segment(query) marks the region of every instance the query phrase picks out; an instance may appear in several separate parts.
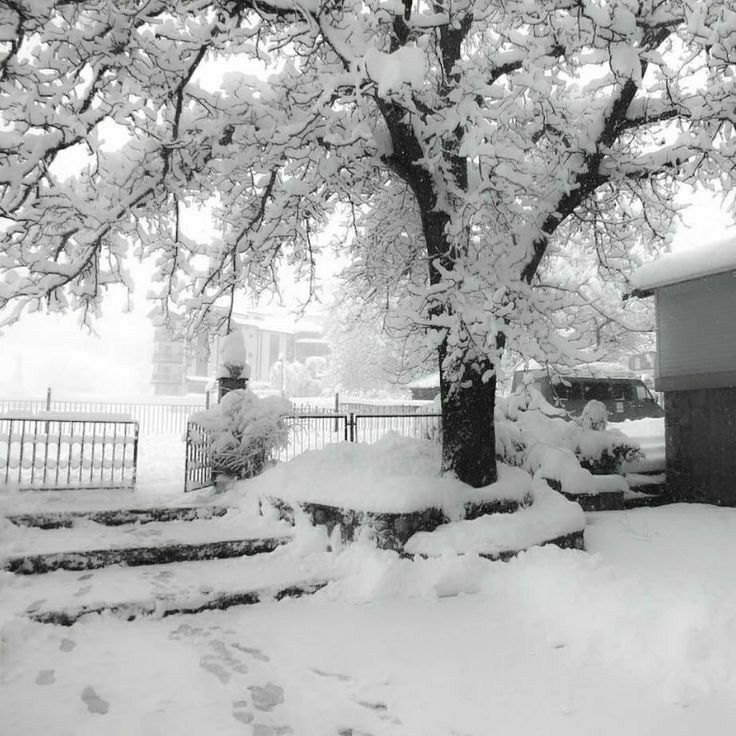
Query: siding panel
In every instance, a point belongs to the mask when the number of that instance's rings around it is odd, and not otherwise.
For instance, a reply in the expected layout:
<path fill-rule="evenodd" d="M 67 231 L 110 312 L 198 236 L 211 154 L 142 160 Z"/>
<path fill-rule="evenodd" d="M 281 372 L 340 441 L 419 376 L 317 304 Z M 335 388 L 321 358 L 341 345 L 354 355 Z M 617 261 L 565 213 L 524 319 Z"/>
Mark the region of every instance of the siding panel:
<path fill-rule="evenodd" d="M 662 288 L 657 291 L 658 348 L 659 352 L 658 375 L 663 378 L 696 374 L 727 373 L 736 370 L 736 279 L 730 272 Z"/>

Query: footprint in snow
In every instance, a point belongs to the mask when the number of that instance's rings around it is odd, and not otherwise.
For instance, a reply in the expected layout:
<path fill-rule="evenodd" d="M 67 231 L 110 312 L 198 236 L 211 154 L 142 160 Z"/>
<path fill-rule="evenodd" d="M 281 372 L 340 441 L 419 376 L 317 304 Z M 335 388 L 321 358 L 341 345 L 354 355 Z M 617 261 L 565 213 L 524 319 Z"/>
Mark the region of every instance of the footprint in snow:
<path fill-rule="evenodd" d="M 232 643 L 231 646 L 249 655 L 255 659 L 262 662 L 269 662 L 271 658 L 266 655 L 260 650 L 256 648 L 252 648 L 244 646 L 238 643 Z"/>
<path fill-rule="evenodd" d="M 219 661 L 217 657 L 212 655 L 206 655 L 200 658 L 199 665 L 201 668 L 214 675 L 221 683 L 226 684 L 230 681 L 231 675 Z"/>
<path fill-rule="evenodd" d="M 91 591 L 92 589 L 92 585 L 84 585 L 73 594 L 75 597 L 79 597 L 84 595 Z"/>
<path fill-rule="evenodd" d="M 264 686 L 251 686 L 248 688 L 252 694 L 253 704 L 256 709 L 263 711 L 270 712 L 277 706 L 284 703 L 284 692 L 282 687 L 269 683 Z"/>
<path fill-rule="evenodd" d="M 248 702 L 245 700 L 233 701 L 233 712 L 232 714 L 235 719 L 245 724 L 250 724 L 254 719 L 254 715 L 247 710 Z"/>
<path fill-rule="evenodd" d="M 63 638 L 60 643 L 59 649 L 64 652 L 68 652 L 73 650 L 77 644 L 72 640 L 67 638 Z"/>
<path fill-rule="evenodd" d="M 253 725 L 253 729 L 252 732 L 253 736 L 286 736 L 295 732 L 288 726 L 270 726 L 258 723 Z"/>
<path fill-rule="evenodd" d="M 55 671 L 53 670 L 47 669 L 39 671 L 37 675 L 35 680 L 36 684 L 41 685 L 47 685 L 55 683 Z"/>
<path fill-rule="evenodd" d="M 109 703 L 98 695 L 92 687 L 86 686 L 82 692 L 81 698 L 86 705 L 90 713 L 103 715 L 107 713 L 109 709 Z"/>
<path fill-rule="evenodd" d="M 328 672 L 314 668 L 312 668 L 312 672 L 322 677 L 336 679 L 345 682 L 353 680 L 350 676 L 339 673 L 334 673 Z"/>

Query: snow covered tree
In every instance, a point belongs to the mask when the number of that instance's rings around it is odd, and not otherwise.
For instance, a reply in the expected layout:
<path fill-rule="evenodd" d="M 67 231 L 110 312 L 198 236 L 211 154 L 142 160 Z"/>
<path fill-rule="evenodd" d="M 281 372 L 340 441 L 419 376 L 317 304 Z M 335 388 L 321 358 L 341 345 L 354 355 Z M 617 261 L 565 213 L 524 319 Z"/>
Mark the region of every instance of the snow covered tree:
<path fill-rule="evenodd" d="M 548 318 L 559 305 L 559 293 L 539 287 L 548 258 L 566 258 L 567 243 L 583 243 L 622 270 L 638 250 L 667 231 L 674 181 L 733 183 L 736 19 L 731 0 L 238 0 L 76 0 L 13 0 L 0 7 L 0 222 L 2 229 L 0 305 L 11 320 L 27 306 L 93 310 L 108 283 L 129 283 L 125 255 L 155 256 L 160 285 L 154 295 L 163 316 L 178 312 L 206 319 L 241 287 L 262 288 L 283 254 L 311 279 L 318 250 L 315 235 L 340 204 L 353 214 L 356 247 L 374 239 L 373 261 L 410 255 L 400 279 L 412 299 L 413 321 L 432 338 L 440 363 L 443 422 L 443 468 L 476 487 L 495 480 L 493 413 L 496 363 L 506 346 L 559 358 L 566 349 Z M 196 205 L 214 208 L 220 234 L 203 245 L 188 228 Z"/>

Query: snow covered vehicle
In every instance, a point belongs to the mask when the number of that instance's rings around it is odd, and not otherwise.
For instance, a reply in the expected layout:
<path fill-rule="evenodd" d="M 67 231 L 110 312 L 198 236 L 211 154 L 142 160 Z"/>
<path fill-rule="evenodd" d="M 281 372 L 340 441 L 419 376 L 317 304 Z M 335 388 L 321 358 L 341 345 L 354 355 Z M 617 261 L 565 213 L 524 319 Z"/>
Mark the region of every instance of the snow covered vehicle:
<path fill-rule="evenodd" d="M 607 408 L 609 421 L 614 422 L 664 416 L 664 411 L 644 383 L 636 374 L 624 367 L 613 363 L 596 362 L 572 367 L 551 367 L 514 371 L 512 392 L 521 388 L 525 383 L 529 383 L 538 389 L 547 401 L 554 406 L 562 408 L 572 417 L 578 417 L 590 400 L 602 401 Z"/>

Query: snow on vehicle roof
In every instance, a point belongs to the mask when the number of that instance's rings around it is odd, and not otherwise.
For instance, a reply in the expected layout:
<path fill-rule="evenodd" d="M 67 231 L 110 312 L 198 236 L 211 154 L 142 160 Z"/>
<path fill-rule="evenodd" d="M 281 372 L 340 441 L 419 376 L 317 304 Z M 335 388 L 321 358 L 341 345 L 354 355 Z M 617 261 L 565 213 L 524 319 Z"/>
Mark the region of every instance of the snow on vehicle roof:
<path fill-rule="evenodd" d="M 670 253 L 639 267 L 632 276 L 631 280 L 635 295 L 643 296 L 655 289 L 681 282 L 717 274 L 730 270 L 736 270 L 736 235 L 728 238 L 674 253 Z"/>
<path fill-rule="evenodd" d="M 597 361 L 573 366 L 558 366 L 554 367 L 550 366 L 549 373 L 552 377 L 558 376 L 567 378 L 571 377 L 593 379 L 599 378 L 610 379 L 639 379 L 639 376 L 633 371 L 619 364 L 601 361 Z M 529 371 L 530 372 L 538 375 L 547 373 L 546 367 Z"/>

